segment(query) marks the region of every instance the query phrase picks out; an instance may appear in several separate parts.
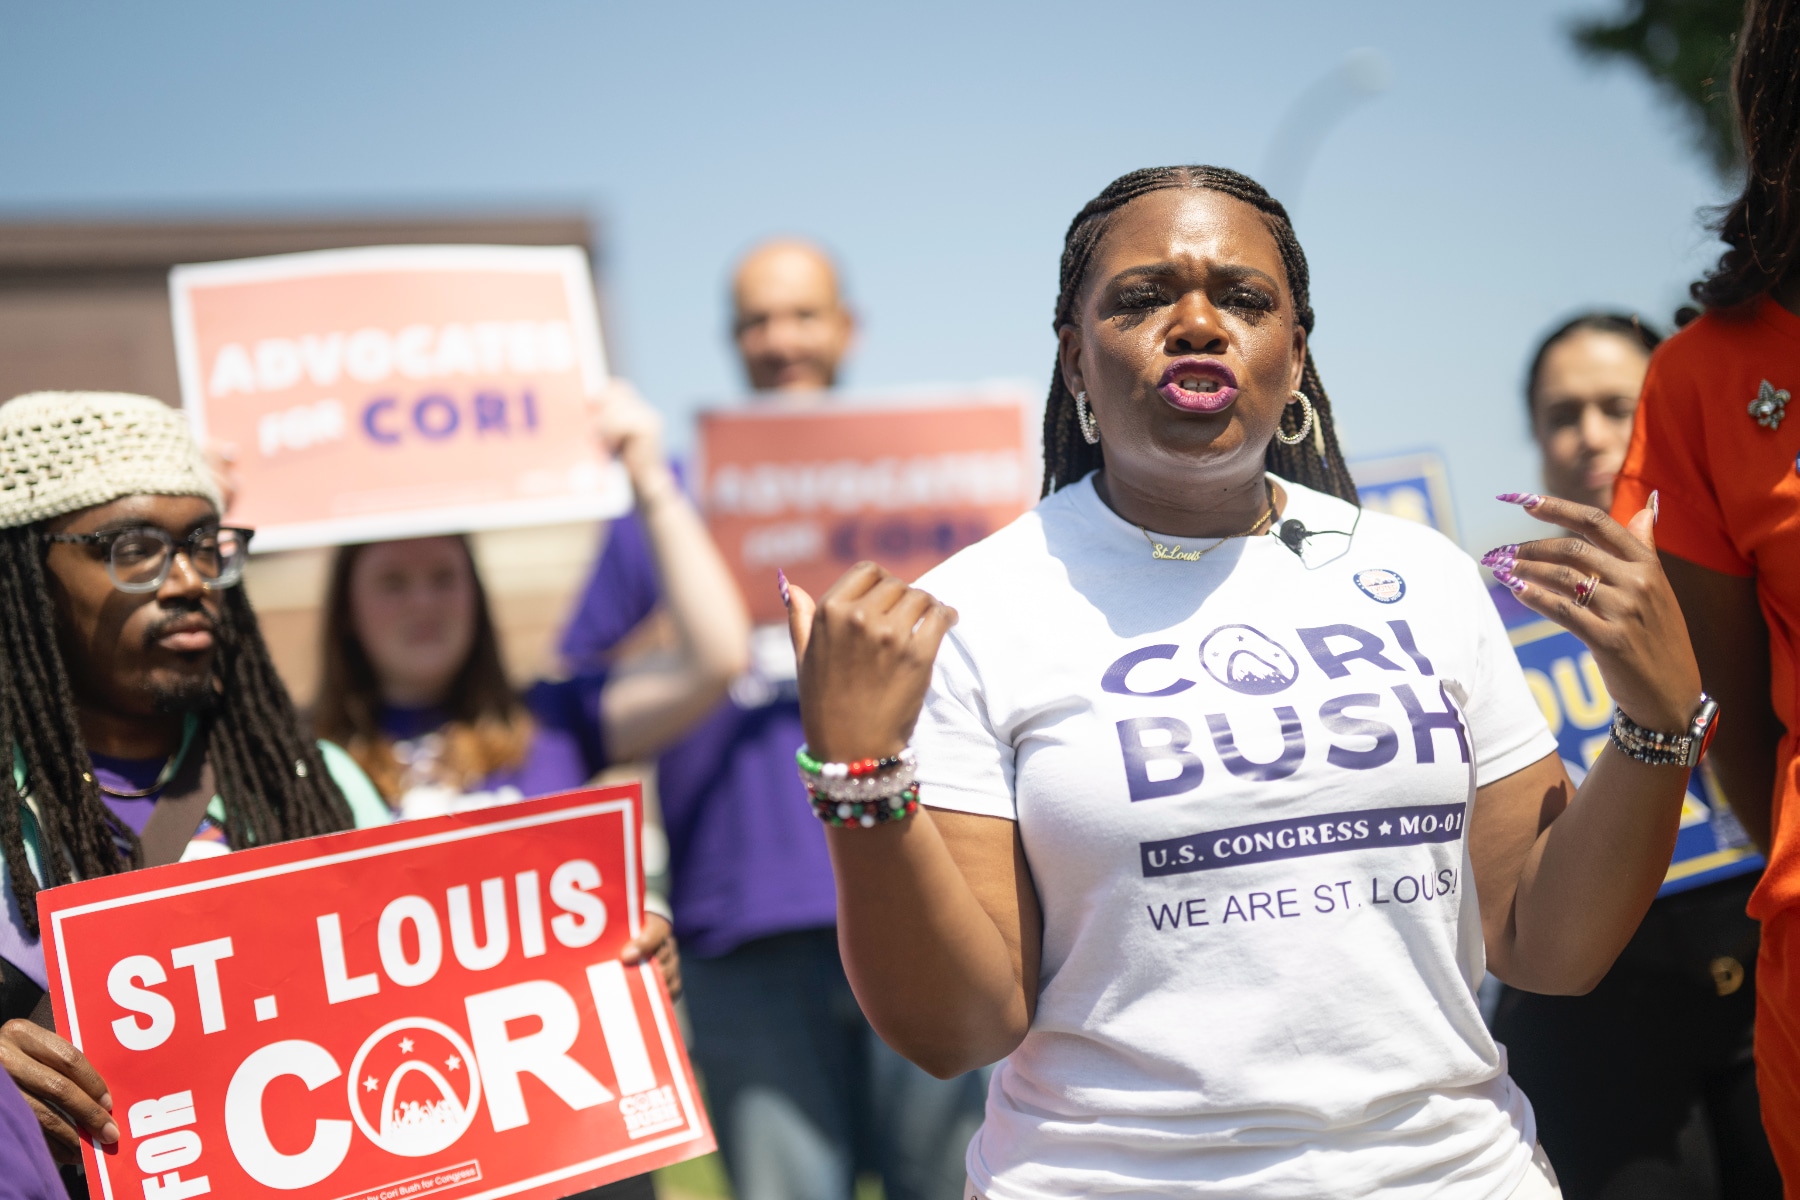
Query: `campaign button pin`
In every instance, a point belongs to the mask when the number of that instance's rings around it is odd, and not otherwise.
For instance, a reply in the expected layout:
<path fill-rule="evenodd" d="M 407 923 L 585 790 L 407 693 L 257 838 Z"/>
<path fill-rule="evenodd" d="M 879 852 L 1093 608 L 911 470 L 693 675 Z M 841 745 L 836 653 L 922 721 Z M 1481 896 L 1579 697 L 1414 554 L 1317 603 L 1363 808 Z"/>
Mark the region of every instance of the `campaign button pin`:
<path fill-rule="evenodd" d="M 1397 573 L 1387 569 L 1373 568 L 1359 571 L 1353 576 L 1353 582 L 1366 595 L 1382 604 L 1394 604 L 1404 597 L 1406 590 L 1404 579 Z"/>

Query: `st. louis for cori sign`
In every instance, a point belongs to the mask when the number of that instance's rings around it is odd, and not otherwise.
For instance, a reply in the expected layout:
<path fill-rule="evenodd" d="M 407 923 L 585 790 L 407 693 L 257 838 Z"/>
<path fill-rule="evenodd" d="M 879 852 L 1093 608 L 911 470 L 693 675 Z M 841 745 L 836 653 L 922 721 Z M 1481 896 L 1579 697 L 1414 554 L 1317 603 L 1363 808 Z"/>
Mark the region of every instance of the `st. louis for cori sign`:
<path fill-rule="evenodd" d="M 642 923 L 637 786 L 582 791 L 498 809 L 318 838 L 56 888 L 39 896 L 57 1024 L 107 1078 L 122 1139 L 115 1147 L 84 1149 L 94 1198 L 161 1200 L 282 1193 L 306 1200 L 396 1200 L 424 1196 L 555 1198 L 710 1151 L 714 1144 L 655 965 L 624 966 L 617 956 Z"/>

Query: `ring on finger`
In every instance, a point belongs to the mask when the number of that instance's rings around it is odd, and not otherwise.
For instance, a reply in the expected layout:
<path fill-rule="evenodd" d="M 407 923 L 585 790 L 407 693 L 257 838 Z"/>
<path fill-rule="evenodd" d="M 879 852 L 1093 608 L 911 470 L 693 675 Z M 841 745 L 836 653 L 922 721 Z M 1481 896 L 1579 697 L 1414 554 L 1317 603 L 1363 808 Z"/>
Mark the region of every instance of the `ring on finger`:
<path fill-rule="evenodd" d="M 1598 577 L 1591 575 L 1576 582 L 1574 586 L 1574 601 L 1577 606 L 1587 608 L 1601 583 Z"/>

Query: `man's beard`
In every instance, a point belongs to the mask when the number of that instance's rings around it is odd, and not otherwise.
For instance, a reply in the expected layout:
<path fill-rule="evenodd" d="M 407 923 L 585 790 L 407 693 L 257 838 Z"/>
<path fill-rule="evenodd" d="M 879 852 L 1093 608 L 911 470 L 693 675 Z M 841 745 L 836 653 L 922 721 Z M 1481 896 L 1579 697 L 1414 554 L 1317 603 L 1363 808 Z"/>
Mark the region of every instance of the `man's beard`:
<path fill-rule="evenodd" d="M 215 708 L 218 700 L 212 669 L 201 674 L 150 683 L 151 701 L 157 713 L 168 715 L 206 714 Z M 204 616 L 215 638 L 213 654 L 217 654 L 218 622 L 197 605 L 192 608 L 173 611 L 144 631 L 143 640 L 147 653 L 176 623 L 190 620 L 196 615 Z"/>
<path fill-rule="evenodd" d="M 152 702 L 157 713 L 167 715 L 204 715 L 213 711 L 219 702 L 210 673 L 208 675 L 184 679 L 177 682 L 153 684 L 150 689 Z"/>

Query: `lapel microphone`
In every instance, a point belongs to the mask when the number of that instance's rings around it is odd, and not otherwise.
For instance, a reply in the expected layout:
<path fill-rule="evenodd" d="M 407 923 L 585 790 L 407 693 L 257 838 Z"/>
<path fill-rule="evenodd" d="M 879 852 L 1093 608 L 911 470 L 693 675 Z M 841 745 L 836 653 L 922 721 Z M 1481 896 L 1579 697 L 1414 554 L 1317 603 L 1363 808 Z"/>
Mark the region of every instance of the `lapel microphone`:
<path fill-rule="evenodd" d="M 1298 519 L 1290 518 L 1280 525 L 1277 536 L 1289 550 L 1298 555 L 1302 554 L 1303 542 L 1313 534 Z"/>

